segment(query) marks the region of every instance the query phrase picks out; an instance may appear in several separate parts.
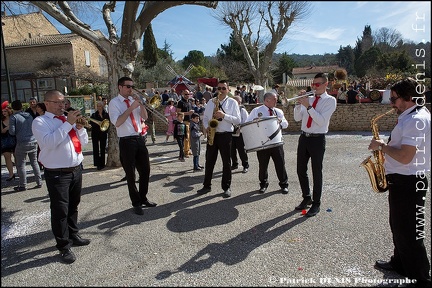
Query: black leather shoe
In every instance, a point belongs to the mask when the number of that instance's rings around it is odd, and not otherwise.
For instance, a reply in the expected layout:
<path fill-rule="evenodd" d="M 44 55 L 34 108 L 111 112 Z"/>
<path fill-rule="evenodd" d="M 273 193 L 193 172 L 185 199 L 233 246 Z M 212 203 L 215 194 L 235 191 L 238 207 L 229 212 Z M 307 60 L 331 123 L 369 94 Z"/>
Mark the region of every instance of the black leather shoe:
<path fill-rule="evenodd" d="M 209 187 L 204 187 L 202 188 L 198 190 L 197 189 L 197 194 L 202 195 L 203 195 L 211 191 L 211 188 Z"/>
<path fill-rule="evenodd" d="M 75 254 L 73 253 L 71 249 L 65 249 L 60 251 L 60 256 L 62 261 L 68 264 L 75 262 L 76 258 Z"/>
<path fill-rule="evenodd" d="M 305 216 L 308 217 L 312 217 L 316 215 L 320 211 L 320 207 L 321 206 L 317 205 L 312 204 L 311 208 L 308 211 Z"/>
<path fill-rule="evenodd" d="M 238 166 L 231 166 L 231 170 L 235 170 L 238 169 Z"/>
<path fill-rule="evenodd" d="M 281 189 L 281 193 L 284 194 L 288 194 L 289 190 L 288 191 L 288 187 L 285 187 Z"/>
<path fill-rule="evenodd" d="M 224 198 L 228 198 L 231 197 L 231 190 L 229 187 L 228 189 L 224 191 L 223 196 Z"/>
<path fill-rule="evenodd" d="M 247 173 L 248 172 L 248 168 L 244 168 L 242 172 L 243 173 Z"/>
<path fill-rule="evenodd" d="M 265 193 L 265 191 L 266 191 L 268 186 L 263 186 L 265 187 L 261 187 L 259 190 L 260 195 L 261 194 Z"/>
<path fill-rule="evenodd" d="M 137 207 L 133 207 L 133 210 L 135 214 L 140 215 L 144 215 L 144 211 L 141 206 L 135 206 Z"/>
<path fill-rule="evenodd" d="M 82 238 L 79 234 L 75 234 L 77 235 L 71 235 L 70 239 L 72 240 L 73 244 L 73 245 L 80 246 L 85 246 L 90 244 L 90 241 L 91 240 Z"/>
<path fill-rule="evenodd" d="M 297 206 L 296 205 L 295 210 L 302 210 L 308 208 L 308 206 L 312 204 L 312 200 L 309 198 L 304 198 L 301 203 Z"/>
<path fill-rule="evenodd" d="M 147 207 L 155 207 L 158 205 L 156 204 L 157 203 L 151 202 L 147 200 L 148 201 L 146 201 L 142 204 Z"/>
<path fill-rule="evenodd" d="M 8 182 L 16 178 L 16 176 L 14 173 L 13 176 L 10 177 L 5 180 L 8 181 Z"/>
<path fill-rule="evenodd" d="M 378 260 L 375 262 L 375 266 L 382 269 L 386 270 L 393 271 L 395 270 L 391 264 L 391 262 L 387 262 L 382 260 Z"/>
<path fill-rule="evenodd" d="M 26 191 L 27 190 L 26 187 L 18 186 L 17 186 L 13 188 L 15 191 Z"/>

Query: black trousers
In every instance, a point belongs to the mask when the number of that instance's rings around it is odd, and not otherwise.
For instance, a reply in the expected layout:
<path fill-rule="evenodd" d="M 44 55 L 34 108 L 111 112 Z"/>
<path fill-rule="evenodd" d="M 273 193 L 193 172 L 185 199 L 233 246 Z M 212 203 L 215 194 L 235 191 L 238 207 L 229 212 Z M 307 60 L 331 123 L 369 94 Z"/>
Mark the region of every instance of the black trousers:
<path fill-rule="evenodd" d="M 429 279 L 430 264 L 424 244 L 425 232 L 425 198 L 428 187 L 428 183 L 427 178 L 422 179 L 418 178 L 414 175 L 409 176 L 397 174 L 391 174 L 386 177 L 388 182 L 389 192 L 389 210 L 390 214 L 389 218 L 390 226 L 393 236 L 394 250 L 394 254 L 391 258 L 392 265 L 396 270 L 404 272 L 408 278 L 415 279 L 419 282 L 422 283 Z"/>
<path fill-rule="evenodd" d="M 92 135 L 93 156 L 94 167 L 95 166 L 100 167 L 104 167 L 105 165 L 105 152 L 107 141 L 107 133 L 105 133 L 101 135 Z"/>
<path fill-rule="evenodd" d="M 123 168 L 125 172 L 126 176 L 130 199 L 134 207 L 142 205 L 147 199 L 148 187 L 149 187 L 150 169 L 149 154 L 145 142 L 145 138 L 141 136 L 134 137 L 121 137 L 119 141 L 120 156 Z M 139 175 L 139 189 L 137 189 L 135 182 L 135 168 Z"/>
<path fill-rule="evenodd" d="M 299 138 L 297 150 L 297 173 L 299 180 L 303 198 L 311 197 L 308 174 L 307 174 L 309 158 L 311 162 L 313 181 L 313 195 L 312 199 L 315 204 L 320 204 L 321 200 L 323 180 L 322 174 L 324 153 L 325 153 L 326 140 L 324 134 L 317 137 L 307 137 L 302 133 Z"/>
<path fill-rule="evenodd" d="M 44 169 L 44 175 L 50 200 L 51 220 L 51 226 L 56 242 L 56 248 L 61 250 L 70 248 L 72 243 L 70 239 L 72 235 L 77 234 L 79 230 L 77 223 L 78 215 L 78 206 L 80 202 L 82 186 L 82 167 L 80 164 L 75 171 L 67 172 L 63 172 L 58 169 L 52 171 L 49 169 Z"/>
<path fill-rule="evenodd" d="M 262 150 L 258 150 L 256 153 L 259 164 L 259 174 L 260 188 L 267 187 L 269 186 L 268 177 L 268 168 L 270 157 L 273 161 L 279 182 L 279 186 L 282 188 L 288 188 L 288 176 L 286 171 L 285 164 L 283 145 L 278 146 Z"/>
<path fill-rule="evenodd" d="M 233 166 L 238 166 L 238 163 L 237 150 L 242 164 L 243 168 L 249 168 L 248 160 L 248 156 L 245 150 L 245 147 L 243 138 L 241 132 L 238 137 L 232 137 L 231 152 L 232 167 Z"/>
<path fill-rule="evenodd" d="M 232 176 L 231 169 L 231 155 L 230 157 L 231 149 L 232 135 L 230 131 L 225 133 L 216 133 L 214 139 L 213 145 L 206 144 L 206 152 L 205 175 L 203 185 L 205 187 L 211 187 L 211 182 L 215 165 L 217 160 L 218 152 L 220 153 L 222 161 L 223 166 L 221 187 L 224 191 L 230 188 Z"/>

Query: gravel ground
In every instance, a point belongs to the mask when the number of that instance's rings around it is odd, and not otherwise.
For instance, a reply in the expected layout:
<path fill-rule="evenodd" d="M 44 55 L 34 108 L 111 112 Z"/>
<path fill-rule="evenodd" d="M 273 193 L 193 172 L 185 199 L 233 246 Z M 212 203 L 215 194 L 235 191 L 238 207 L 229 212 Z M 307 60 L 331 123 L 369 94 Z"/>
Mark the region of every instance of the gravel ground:
<path fill-rule="evenodd" d="M 133 214 L 125 182 L 119 182 L 124 175 L 122 168 L 108 168 L 98 171 L 92 164 L 91 143 L 86 147 L 85 154 L 82 199 L 79 208 L 79 222 L 82 236 L 93 240 L 89 246 L 72 248 L 77 257 L 76 263 L 69 265 L 60 262 L 50 226 L 49 199 L 45 187 L 19 192 L 12 190 L 19 183 L 2 181 L 1 197 L 1 286 L 207 286 L 352 287 L 356 286 L 371 287 L 403 277 L 396 274 L 378 270 L 373 267 L 376 259 L 388 260 L 392 253 L 393 248 L 388 219 L 387 193 L 373 193 L 366 170 L 359 164 L 371 153 L 366 149 L 371 137 L 371 131 L 328 133 L 327 148 L 324 161 L 324 183 L 321 211 L 316 217 L 306 218 L 293 208 L 302 200 L 295 167 L 298 133 L 284 134 L 285 161 L 290 183 L 288 195 L 281 195 L 272 160 L 269 165 L 270 185 L 266 193 L 259 195 L 258 166 L 255 152 L 249 153 L 250 170 L 247 174 L 241 173 L 242 167 L 234 171 L 232 182 L 232 198 L 221 198 L 221 161 L 219 157 L 214 173 L 211 192 L 200 197 L 195 191 L 202 187 L 204 172 L 193 172 L 192 157 L 183 162 L 178 161 L 178 147 L 175 143 L 162 144 L 165 135 L 157 135 L 156 144 L 149 144 L 151 168 L 149 199 L 159 204 L 154 208 L 146 208 L 143 217 Z M 430 260 L 431 237 L 430 220 L 430 197 L 426 201 L 426 224 L 425 243 Z M 28 165 L 29 187 L 36 185 L 31 169 Z M 204 165 L 205 144 L 203 145 L 199 164 Z M 8 176 L 2 159 L 2 180 Z"/>

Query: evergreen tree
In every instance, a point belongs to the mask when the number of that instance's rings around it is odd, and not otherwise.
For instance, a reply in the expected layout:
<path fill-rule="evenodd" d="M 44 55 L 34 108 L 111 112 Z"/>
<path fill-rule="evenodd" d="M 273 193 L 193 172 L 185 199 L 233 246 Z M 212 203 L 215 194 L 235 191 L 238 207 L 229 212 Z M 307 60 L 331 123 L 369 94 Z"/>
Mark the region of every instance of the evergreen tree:
<path fill-rule="evenodd" d="M 143 64 L 145 68 L 151 68 L 155 66 L 158 60 L 158 50 L 153 32 L 151 22 L 147 27 L 144 33 L 143 42 L 143 53 L 144 51 L 143 60 Z"/>

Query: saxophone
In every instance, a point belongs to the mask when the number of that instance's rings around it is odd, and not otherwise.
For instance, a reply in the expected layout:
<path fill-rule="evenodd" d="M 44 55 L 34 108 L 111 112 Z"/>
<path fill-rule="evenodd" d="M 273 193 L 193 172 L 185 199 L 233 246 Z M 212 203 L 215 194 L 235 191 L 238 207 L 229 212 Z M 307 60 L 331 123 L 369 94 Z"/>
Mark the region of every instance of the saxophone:
<path fill-rule="evenodd" d="M 220 92 L 217 96 L 212 99 L 212 100 L 214 104 L 213 117 L 208 123 L 209 130 L 208 135 L 208 145 L 212 146 L 214 142 L 215 132 L 216 134 L 216 129 L 219 123 L 219 121 L 218 120 L 214 118 L 214 113 L 216 113 L 219 109 L 219 95 L 221 94 Z"/>
<path fill-rule="evenodd" d="M 372 156 L 370 156 L 364 160 L 361 164 L 365 168 L 368 173 L 371 183 L 372 187 L 375 192 L 384 192 L 388 190 L 386 178 L 385 174 L 384 161 L 384 156 L 382 150 L 377 150 L 372 152 L 375 160 L 375 164 L 371 159 Z M 396 109 L 392 109 L 384 113 L 376 116 L 371 119 L 371 126 L 373 137 L 373 139 L 379 140 L 379 133 L 377 123 L 378 120 L 384 116 L 393 113 Z"/>

